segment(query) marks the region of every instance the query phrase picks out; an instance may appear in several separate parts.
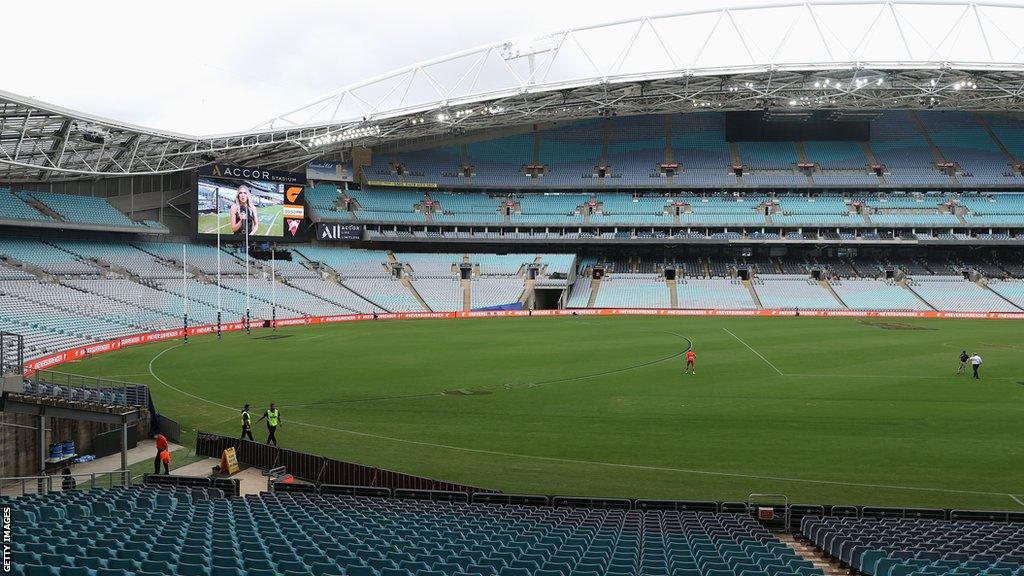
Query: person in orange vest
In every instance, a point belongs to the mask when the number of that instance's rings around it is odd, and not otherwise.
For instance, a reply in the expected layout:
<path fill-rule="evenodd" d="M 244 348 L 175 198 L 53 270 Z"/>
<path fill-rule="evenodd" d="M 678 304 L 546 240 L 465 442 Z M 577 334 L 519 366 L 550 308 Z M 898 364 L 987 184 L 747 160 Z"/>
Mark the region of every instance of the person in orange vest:
<path fill-rule="evenodd" d="M 169 475 L 169 466 L 171 462 L 171 456 L 169 450 L 165 448 L 160 452 L 158 456 L 163 465 L 164 473 L 165 475 Z"/>
<path fill-rule="evenodd" d="M 169 450 L 168 452 L 169 444 L 167 438 L 163 435 L 158 433 L 154 436 L 156 447 L 156 455 L 154 459 L 154 474 L 159 474 L 161 462 L 164 462 L 166 472 L 170 459 Z M 167 451 L 167 460 L 164 461 L 162 454 Z"/>

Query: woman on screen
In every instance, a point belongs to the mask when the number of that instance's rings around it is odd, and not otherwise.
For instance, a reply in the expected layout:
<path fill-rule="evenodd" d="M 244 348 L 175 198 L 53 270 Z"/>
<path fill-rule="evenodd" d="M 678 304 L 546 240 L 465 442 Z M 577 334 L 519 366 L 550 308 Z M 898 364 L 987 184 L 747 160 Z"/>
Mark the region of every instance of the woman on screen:
<path fill-rule="evenodd" d="M 249 188 L 245 183 L 238 186 L 236 197 L 236 201 L 230 209 L 230 216 L 232 233 L 236 234 L 241 233 L 244 229 L 248 230 L 248 235 L 255 235 L 258 228 L 258 213 L 256 207 L 251 201 Z"/>

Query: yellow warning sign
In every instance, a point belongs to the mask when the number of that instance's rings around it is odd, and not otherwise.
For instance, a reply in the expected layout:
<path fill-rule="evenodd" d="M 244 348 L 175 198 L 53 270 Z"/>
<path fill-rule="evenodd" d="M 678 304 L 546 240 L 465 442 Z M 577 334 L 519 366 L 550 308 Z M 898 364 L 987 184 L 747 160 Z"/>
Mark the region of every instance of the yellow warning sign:
<path fill-rule="evenodd" d="M 224 450 L 222 454 L 220 466 L 220 472 L 229 474 L 229 475 L 237 473 L 240 470 L 235 450 L 232 446 Z"/>

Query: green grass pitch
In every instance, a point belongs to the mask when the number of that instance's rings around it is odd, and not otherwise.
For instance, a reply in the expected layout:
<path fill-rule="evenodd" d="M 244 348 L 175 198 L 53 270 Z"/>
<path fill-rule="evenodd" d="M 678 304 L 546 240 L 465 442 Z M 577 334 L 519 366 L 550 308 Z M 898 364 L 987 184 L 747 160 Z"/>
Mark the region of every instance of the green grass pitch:
<path fill-rule="evenodd" d="M 284 228 L 283 219 L 283 205 L 263 207 L 259 209 L 260 228 L 257 232 L 257 236 L 266 236 L 279 237 L 283 235 Z M 218 214 L 214 213 L 200 214 L 198 220 L 198 228 L 200 234 L 216 234 L 219 226 L 221 235 L 231 235 L 230 222 L 230 214 L 225 211 Z"/>
<path fill-rule="evenodd" d="M 781 493 L 798 503 L 1022 509 L 1024 497 L 1024 325 L 1010 321 L 889 319 L 583 317 L 385 321 L 289 328 L 230 334 L 136 347 L 63 366 L 61 370 L 151 384 L 157 409 L 189 428 L 238 435 L 238 410 L 245 401 L 262 410 L 270 400 L 280 405 L 283 422 L 278 434 L 283 446 L 416 474 L 511 492 L 657 498 L 742 500 L 752 493 Z M 953 374 L 962 348 L 985 357 L 980 381 Z M 690 339 L 697 354 L 697 375 L 684 375 L 681 357 Z M 258 440 L 266 437 L 262 424 L 254 429 Z"/>

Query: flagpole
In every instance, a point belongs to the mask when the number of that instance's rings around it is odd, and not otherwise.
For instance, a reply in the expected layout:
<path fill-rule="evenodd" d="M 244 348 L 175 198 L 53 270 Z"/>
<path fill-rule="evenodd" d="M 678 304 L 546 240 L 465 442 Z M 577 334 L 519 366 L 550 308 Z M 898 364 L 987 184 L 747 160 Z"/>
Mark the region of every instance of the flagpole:
<path fill-rule="evenodd" d="M 221 338 L 221 312 L 222 308 L 221 303 L 221 240 L 220 231 L 222 226 L 220 220 L 220 195 L 219 188 L 215 189 L 216 197 L 216 221 L 217 259 L 217 324 L 216 331 L 218 340 Z"/>
<path fill-rule="evenodd" d="M 250 335 L 251 321 L 250 292 L 250 279 L 249 260 L 250 256 L 249 247 L 249 237 L 252 224 L 249 219 L 253 216 L 247 203 L 246 209 L 247 211 L 245 237 L 245 263 L 246 285 L 246 301 L 245 324 L 246 333 Z"/>
<path fill-rule="evenodd" d="M 186 245 L 182 244 L 182 288 L 183 310 L 183 325 L 184 329 L 183 334 L 184 342 L 188 342 L 188 290 L 187 282 Z"/>
<path fill-rule="evenodd" d="M 271 246 L 271 252 L 272 272 L 271 276 L 272 290 L 272 322 L 271 324 L 273 331 L 276 331 L 276 270 L 275 247 Z"/>

